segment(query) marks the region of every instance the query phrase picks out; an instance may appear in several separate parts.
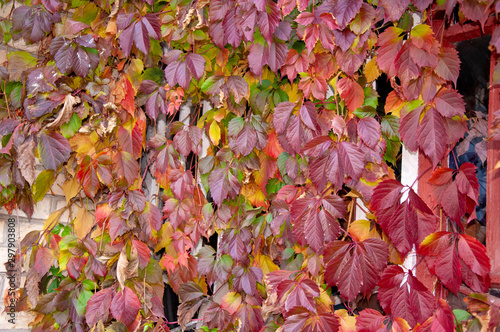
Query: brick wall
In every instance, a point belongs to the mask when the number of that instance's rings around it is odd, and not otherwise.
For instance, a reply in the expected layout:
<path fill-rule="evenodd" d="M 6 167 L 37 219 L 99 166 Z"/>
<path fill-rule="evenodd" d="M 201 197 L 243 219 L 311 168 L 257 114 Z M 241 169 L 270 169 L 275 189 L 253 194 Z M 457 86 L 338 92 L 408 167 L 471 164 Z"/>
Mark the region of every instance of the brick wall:
<path fill-rule="evenodd" d="M 64 174 L 60 174 L 49 192 L 44 199 L 36 204 L 32 218 L 30 219 L 21 211 L 14 211 L 10 215 L 4 208 L 0 209 L 0 291 L 3 297 L 6 292 L 9 288 L 9 281 L 7 278 L 7 272 L 4 263 L 8 261 L 9 244 L 8 235 L 9 235 L 8 222 L 9 218 L 14 218 L 16 223 L 15 232 L 15 249 L 19 249 L 19 243 L 25 235 L 34 230 L 42 230 L 45 219 L 53 212 L 66 205 L 64 194 L 60 186 L 65 180 Z M 0 332 L 5 331 L 17 330 L 22 331 L 30 331 L 29 326 L 29 322 L 33 319 L 33 315 L 23 312 L 15 314 L 15 325 L 8 321 L 11 317 L 4 312 L 5 306 L 4 301 L 0 301 Z M 65 212 L 59 222 L 66 223 L 70 221 L 70 212 Z M 24 283 L 27 267 L 26 263 L 20 275 L 21 279 L 21 285 Z M 37 165 L 36 175 L 42 170 L 41 165 Z"/>
<path fill-rule="evenodd" d="M 9 282 L 6 278 L 7 274 L 6 268 L 4 264 L 8 259 L 8 218 L 15 218 L 16 222 L 15 235 L 16 239 L 15 243 L 16 251 L 19 247 L 19 241 L 28 233 L 33 230 L 41 230 L 43 226 L 44 221 L 57 205 L 57 202 L 61 199 L 60 190 L 57 192 L 53 192 L 57 195 L 47 195 L 47 197 L 36 205 L 34 214 L 30 220 L 22 211 L 9 214 L 4 208 L 0 209 L 0 293 L 3 297 L 6 291 L 9 287 Z M 4 312 L 5 307 L 3 299 L 0 303 L 0 332 L 5 331 L 30 331 L 28 324 L 34 318 L 31 314 L 24 312 L 15 314 L 15 325 L 9 322 L 10 317 Z M 38 45 L 27 45 L 22 39 L 17 41 L 10 41 L 8 45 L 0 44 L 0 65 L 7 61 L 7 56 L 9 52 L 22 50 L 29 52 L 35 57 L 38 49 Z M 0 18 L 6 18 L 12 8 L 12 2 L 9 2 L 0 8 Z M 24 281 L 25 273 L 21 273 L 21 285 Z M 42 169 L 38 166 L 37 175 Z M 15 4 L 17 8 L 21 4 L 17 2 Z"/>

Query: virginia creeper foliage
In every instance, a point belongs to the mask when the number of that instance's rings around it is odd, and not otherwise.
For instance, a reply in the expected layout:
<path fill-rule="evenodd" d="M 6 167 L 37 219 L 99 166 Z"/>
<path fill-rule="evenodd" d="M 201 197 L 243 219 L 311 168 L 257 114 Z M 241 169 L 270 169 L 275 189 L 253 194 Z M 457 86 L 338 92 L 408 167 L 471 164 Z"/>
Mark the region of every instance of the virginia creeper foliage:
<path fill-rule="evenodd" d="M 475 24 L 492 29 L 491 52 L 500 51 L 499 3 L 489 0 L 220 0 L 128 1 L 46 0 L 24 3 L 2 3 L 13 8 L 0 26 L 5 44 L 19 39 L 38 48 L 35 54 L 8 48 L 8 60 L 0 66 L 1 206 L 31 216 L 58 176 L 64 177 L 63 190 L 68 204 L 50 215 L 42 230 L 30 232 L 22 241 L 18 259 L 25 262 L 26 280 L 18 295 L 18 309 L 34 312 L 33 331 L 168 331 L 173 325 L 165 319 L 162 301 L 165 280 L 179 296 L 178 324 L 222 331 L 453 331 L 454 313 L 443 295 L 458 292 L 464 284 L 474 292 L 486 292 L 490 286 L 490 263 L 483 244 L 463 231 L 478 202 L 479 186 L 474 163 L 448 168 L 447 157 L 468 130 L 465 103 L 456 88 L 461 63 L 456 49 L 442 38 L 446 30 L 456 24 Z M 395 173 L 402 145 L 430 160 L 432 199 L 420 197 L 415 187 L 402 185 Z M 436 279 L 432 289 L 400 264 L 413 252 Z M 393 89 L 381 102 L 373 81 L 387 80 Z M 487 301 L 478 295 L 467 300 L 473 316 Z M 377 296 L 379 306 L 362 310 L 361 301 Z M 356 205 L 367 211 L 365 220 L 355 220 Z M 209 239 L 216 234 L 217 246 L 210 246 Z M 477 324 L 496 325 L 494 318 Z M 69 214 L 70 224 L 60 223 Z"/>

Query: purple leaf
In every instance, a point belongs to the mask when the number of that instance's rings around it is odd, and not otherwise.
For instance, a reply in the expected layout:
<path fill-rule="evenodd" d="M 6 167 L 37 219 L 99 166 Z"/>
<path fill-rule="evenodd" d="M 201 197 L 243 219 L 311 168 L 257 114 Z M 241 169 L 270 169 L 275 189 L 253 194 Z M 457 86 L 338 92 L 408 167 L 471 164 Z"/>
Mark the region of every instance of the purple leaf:
<path fill-rule="evenodd" d="M 134 34 L 134 42 L 137 48 L 145 54 L 149 53 L 150 46 L 150 42 L 148 33 L 147 29 L 143 23 L 143 21 L 142 20 L 135 23 Z"/>
<path fill-rule="evenodd" d="M 117 15 L 116 23 L 118 31 L 119 30 L 123 30 L 127 28 L 130 25 L 135 14 L 133 13 L 121 13 Z"/>
<path fill-rule="evenodd" d="M 268 60 L 267 62 L 272 71 L 276 73 L 283 65 L 286 59 L 288 51 L 288 48 L 285 43 L 276 42 L 272 41 L 274 42 L 270 44 L 268 55 Z"/>
<path fill-rule="evenodd" d="M 336 19 L 340 29 L 344 29 L 347 25 L 356 15 L 359 11 L 363 2 L 362 0 L 341 0 L 335 3 L 333 10 L 333 14 Z"/>
<path fill-rule="evenodd" d="M 132 24 L 124 30 L 123 30 L 118 38 L 119 38 L 120 46 L 127 57 L 129 56 L 131 51 L 134 34 L 134 25 L 136 24 Z"/>
<path fill-rule="evenodd" d="M 198 80 L 203 76 L 205 67 L 205 60 L 201 55 L 193 53 L 188 53 L 185 59 L 185 62 L 187 66 L 193 77 L 197 80 Z"/>
<path fill-rule="evenodd" d="M 186 62 L 181 62 L 183 63 L 179 63 L 175 74 L 175 78 L 181 87 L 187 90 L 189 86 L 191 79 L 191 74 L 188 69 L 186 65 Z"/>
<path fill-rule="evenodd" d="M 264 50 L 265 46 L 258 42 L 254 42 L 250 47 L 249 55 L 248 57 L 249 65 L 250 69 L 254 75 L 259 76 L 262 74 L 263 65 L 268 61 L 264 60 Z"/>
<path fill-rule="evenodd" d="M 75 73 L 79 76 L 82 77 L 86 77 L 91 67 L 90 63 L 90 59 L 87 53 L 80 47 L 76 47 L 74 51 L 74 55 L 72 59 L 72 68 Z"/>
<path fill-rule="evenodd" d="M 360 138 L 365 144 L 371 148 L 374 148 L 380 139 L 381 133 L 381 128 L 379 123 L 373 118 L 367 117 L 369 118 L 363 118 L 358 121 L 357 131 Z"/>
<path fill-rule="evenodd" d="M 445 88 L 440 91 L 435 98 L 436 108 L 439 113 L 445 117 L 462 116 L 465 112 L 465 105 L 463 101 L 462 96 L 455 90 L 451 90 Z"/>
<path fill-rule="evenodd" d="M 250 154 L 255 146 L 257 139 L 257 135 L 254 128 L 249 125 L 250 124 L 245 124 L 245 125 L 242 130 L 238 133 L 236 140 L 237 147 L 240 152 L 243 156 Z"/>
<path fill-rule="evenodd" d="M 161 25 L 158 18 L 155 14 L 149 13 L 143 17 L 142 22 L 143 24 L 146 28 L 150 37 L 154 39 L 159 40 L 161 39 Z"/>
<path fill-rule="evenodd" d="M 224 18 L 223 23 L 224 35 L 227 37 L 228 43 L 235 47 L 239 46 L 242 40 L 242 36 L 240 31 L 237 28 L 235 16 L 235 8 L 230 9 Z"/>
<path fill-rule="evenodd" d="M 273 115 L 273 123 L 277 134 L 280 134 L 284 132 L 287 126 L 288 121 L 290 117 L 290 115 L 292 111 L 295 106 L 295 104 L 291 102 L 281 102 L 275 107 Z"/>
<path fill-rule="evenodd" d="M 240 101 L 244 98 L 248 97 L 249 93 L 249 88 L 248 84 L 244 78 L 239 76 L 230 76 L 228 79 L 226 84 L 236 103 L 240 103 Z"/>
<path fill-rule="evenodd" d="M 306 101 L 302 106 L 300 109 L 300 117 L 302 121 L 306 126 L 315 131 L 319 129 L 319 127 L 317 119 L 317 114 L 316 109 L 314 105 L 311 101 Z"/>
<path fill-rule="evenodd" d="M 209 180 L 209 184 L 211 195 L 213 199 L 214 203 L 215 203 L 219 206 L 221 205 L 222 201 L 226 198 L 228 194 L 228 190 L 229 182 L 226 175 L 227 171 L 226 169 L 215 169 L 210 173 Z"/>
<path fill-rule="evenodd" d="M 38 144 L 39 154 L 43 164 L 46 169 L 56 170 L 62 163 L 67 161 L 72 151 L 71 147 L 68 141 L 60 134 L 55 132 L 47 131 L 43 131 L 38 138 Z"/>

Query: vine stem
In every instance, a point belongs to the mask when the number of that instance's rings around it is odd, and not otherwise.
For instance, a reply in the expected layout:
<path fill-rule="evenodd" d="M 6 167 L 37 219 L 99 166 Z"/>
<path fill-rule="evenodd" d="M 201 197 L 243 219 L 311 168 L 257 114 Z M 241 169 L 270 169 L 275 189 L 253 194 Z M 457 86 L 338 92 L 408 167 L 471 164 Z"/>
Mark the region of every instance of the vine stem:
<path fill-rule="evenodd" d="M 433 166 L 432 165 L 430 166 L 420 174 L 417 177 L 414 181 L 410 186 L 411 189 L 419 179 L 429 171 L 432 170 Z"/>
<path fill-rule="evenodd" d="M 348 223 L 346 228 L 346 232 L 344 234 L 341 240 L 344 241 L 346 238 L 348 234 L 348 231 L 350 227 L 352 219 L 353 211 L 356 205 L 355 204 L 356 199 L 353 199 L 350 203 L 350 209 L 348 219 Z"/>

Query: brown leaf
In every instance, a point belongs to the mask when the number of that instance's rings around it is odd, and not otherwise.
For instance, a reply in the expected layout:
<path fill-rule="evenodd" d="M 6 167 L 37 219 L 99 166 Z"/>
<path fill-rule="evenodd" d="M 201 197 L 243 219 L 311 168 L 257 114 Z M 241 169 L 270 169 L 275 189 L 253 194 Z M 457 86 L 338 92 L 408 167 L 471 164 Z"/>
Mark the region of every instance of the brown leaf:
<path fill-rule="evenodd" d="M 92 227 L 94 223 L 94 219 L 92 215 L 87 211 L 85 207 L 82 207 L 78 212 L 75 219 L 74 224 L 74 229 L 78 238 L 82 239 L 85 237 Z"/>
<path fill-rule="evenodd" d="M 35 271 L 35 266 L 32 266 L 28 271 L 26 278 L 25 288 L 27 292 L 28 298 L 32 306 L 32 308 L 36 307 L 38 301 L 39 295 L 39 290 L 38 283 L 40 278 L 39 274 Z"/>
<path fill-rule="evenodd" d="M 17 159 L 19 166 L 20 171 L 22 175 L 31 186 L 33 185 L 35 178 L 35 168 L 34 170 L 35 158 L 34 153 L 35 143 L 33 139 L 29 139 L 21 144 L 18 149 L 18 157 Z"/>
<path fill-rule="evenodd" d="M 119 257 L 117 265 L 117 278 L 120 285 L 123 290 L 125 280 L 138 276 L 138 267 L 139 263 L 137 251 L 135 247 L 131 247 L 130 260 L 128 259 L 126 246 L 124 246 Z"/>
<path fill-rule="evenodd" d="M 71 94 L 67 94 L 64 100 L 64 104 L 61 110 L 60 110 L 56 119 L 47 125 L 47 128 L 52 129 L 54 129 L 58 127 L 64 123 L 67 123 L 71 118 L 73 113 L 73 109 L 74 105 L 80 103 L 80 99 L 79 97 L 75 97 Z"/>

